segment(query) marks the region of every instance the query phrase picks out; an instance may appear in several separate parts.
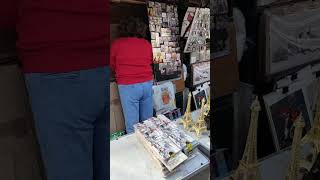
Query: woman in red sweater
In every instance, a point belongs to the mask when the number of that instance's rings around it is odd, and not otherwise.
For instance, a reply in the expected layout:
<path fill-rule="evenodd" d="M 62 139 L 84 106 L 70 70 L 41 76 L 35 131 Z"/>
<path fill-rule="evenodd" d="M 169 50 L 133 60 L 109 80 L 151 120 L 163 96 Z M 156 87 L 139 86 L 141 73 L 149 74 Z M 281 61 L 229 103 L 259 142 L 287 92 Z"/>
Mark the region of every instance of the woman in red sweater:
<path fill-rule="evenodd" d="M 110 67 L 114 71 L 118 85 L 119 92 L 123 110 L 124 113 L 126 129 L 127 133 L 133 133 L 133 125 L 149 118 L 153 116 L 152 86 L 153 84 L 152 57 L 152 47 L 149 41 L 145 40 L 147 27 L 142 20 L 135 18 L 129 18 L 122 21 L 119 29 L 121 38 L 112 43 L 111 51 Z"/>

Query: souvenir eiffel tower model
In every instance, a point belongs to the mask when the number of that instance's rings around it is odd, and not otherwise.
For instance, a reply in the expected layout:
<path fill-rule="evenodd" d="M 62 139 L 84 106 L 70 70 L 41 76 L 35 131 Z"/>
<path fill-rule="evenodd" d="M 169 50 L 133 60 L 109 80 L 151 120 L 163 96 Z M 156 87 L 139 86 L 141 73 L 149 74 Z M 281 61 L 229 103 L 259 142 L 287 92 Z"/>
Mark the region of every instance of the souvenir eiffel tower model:
<path fill-rule="evenodd" d="M 191 98 L 192 94 L 190 93 L 189 92 L 188 99 L 186 110 L 184 116 L 182 118 L 182 122 L 181 120 L 180 124 L 183 124 L 185 130 L 190 130 L 190 128 L 193 124 L 192 116 L 191 107 Z"/>
<path fill-rule="evenodd" d="M 313 164 L 316 160 L 318 155 L 320 152 L 320 93 L 317 97 L 316 107 L 316 111 L 314 119 L 314 123 L 310 130 L 307 133 L 302 139 L 302 144 L 310 144 L 313 146 L 312 151 L 313 149 L 312 156 L 313 154 L 312 158 L 311 163 L 308 164 L 310 165 L 304 164 L 305 168 L 310 170 Z M 302 161 L 302 163 L 305 163 L 305 161 Z M 309 167 L 306 167 L 307 166 Z"/>
<path fill-rule="evenodd" d="M 205 120 L 205 100 L 206 102 L 205 98 L 203 98 L 201 104 L 200 114 L 198 119 L 194 124 L 192 128 L 192 130 L 194 130 L 195 131 L 197 136 L 200 137 L 200 134 L 201 136 L 202 132 L 207 131 L 207 128 Z"/>
<path fill-rule="evenodd" d="M 209 115 L 210 111 L 210 97 L 209 95 L 206 103 L 204 106 L 204 115 L 205 117 Z"/>
<path fill-rule="evenodd" d="M 246 144 L 244 153 L 242 158 L 239 163 L 239 165 L 235 173 L 231 178 L 231 179 L 236 180 L 259 180 L 262 178 L 261 177 L 258 165 L 257 154 L 257 135 L 258 121 L 259 113 L 261 109 L 257 96 L 251 106 L 251 120 Z"/>
<path fill-rule="evenodd" d="M 302 132 L 305 125 L 305 124 L 301 115 L 300 113 L 300 115 L 296 120 L 294 124 L 295 127 L 293 140 L 292 145 L 291 154 L 291 158 L 289 166 L 287 173 L 285 177 L 285 180 L 299 180 L 300 160 L 300 153 Z"/>

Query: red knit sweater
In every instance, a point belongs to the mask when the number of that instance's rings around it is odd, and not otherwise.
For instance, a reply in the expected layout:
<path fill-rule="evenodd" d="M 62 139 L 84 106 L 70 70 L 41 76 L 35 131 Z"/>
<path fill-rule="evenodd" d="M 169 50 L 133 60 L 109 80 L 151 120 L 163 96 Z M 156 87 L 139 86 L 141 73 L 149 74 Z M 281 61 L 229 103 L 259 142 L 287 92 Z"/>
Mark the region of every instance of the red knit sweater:
<path fill-rule="evenodd" d="M 1 1 L 0 10 L 0 29 L 14 29 L 15 27 L 16 20 L 17 14 L 17 5 L 16 0 L 6 0 L 2 2 Z"/>
<path fill-rule="evenodd" d="M 17 44 L 21 58 L 23 68 L 26 73 L 39 72 L 66 72 L 89 69 L 108 65 L 108 44 L 109 38 L 108 5 L 108 1 L 104 0 L 20 0 L 18 7 L 18 17 L 17 30 L 19 38 Z"/>
<path fill-rule="evenodd" d="M 150 43 L 146 40 L 137 38 L 121 38 L 112 43 L 111 51 L 110 68 L 114 71 L 116 75 L 116 79 L 118 84 L 124 84 L 122 85 L 140 83 L 152 80 L 153 79 L 152 62 L 152 47 Z"/>

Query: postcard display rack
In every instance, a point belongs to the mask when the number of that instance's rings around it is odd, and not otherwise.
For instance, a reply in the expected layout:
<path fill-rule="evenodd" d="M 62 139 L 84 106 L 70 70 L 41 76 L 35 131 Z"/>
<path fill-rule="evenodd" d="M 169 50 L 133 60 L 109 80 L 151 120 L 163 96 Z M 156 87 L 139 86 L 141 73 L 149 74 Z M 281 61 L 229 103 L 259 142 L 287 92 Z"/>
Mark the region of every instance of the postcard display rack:
<path fill-rule="evenodd" d="M 149 28 L 151 35 L 151 42 L 153 49 L 153 59 L 155 78 L 155 82 L 161 82 L 170 80 L 179 79 L 182 77 L 182 69 L 181 56 L 179 42 L 179 31 L 178 10 L 176 6 L 168 4 L 153 1 L 149 1 L 148 4 Z"/>
<path fill-rule="evenodd" d="M 193 150 L 197 147 L 199 143 L 180 129 L 178 127 L 175 123 L 167 118 L 163 115 L 158 115 L 157 117 L 153 117 L 141 123 L 135 124 L 135 133 L 137 137 L 144 146 L 149 152 L 159 166 L 163 173 L 164 178 L 165 177 L 175 172 L 175 169 L 187 160 L 192 154 Z"/>

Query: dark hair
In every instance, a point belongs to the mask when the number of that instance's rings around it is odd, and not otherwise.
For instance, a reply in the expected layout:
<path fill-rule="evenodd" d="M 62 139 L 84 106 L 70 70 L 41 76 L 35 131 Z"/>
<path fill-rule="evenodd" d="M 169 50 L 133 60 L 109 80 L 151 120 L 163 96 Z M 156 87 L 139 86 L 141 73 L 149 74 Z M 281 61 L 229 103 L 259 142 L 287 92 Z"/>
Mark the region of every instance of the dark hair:
<path fill-rule="evenodd" d="M 122 37 L 131 37 L 146 38 L 147 34 L 147 30 L 148 26 L 147 25 L 142 19 L 134 17 L 131 17 L 123 19 L 120 21 L 119 30 L 119 35 Z"/>

